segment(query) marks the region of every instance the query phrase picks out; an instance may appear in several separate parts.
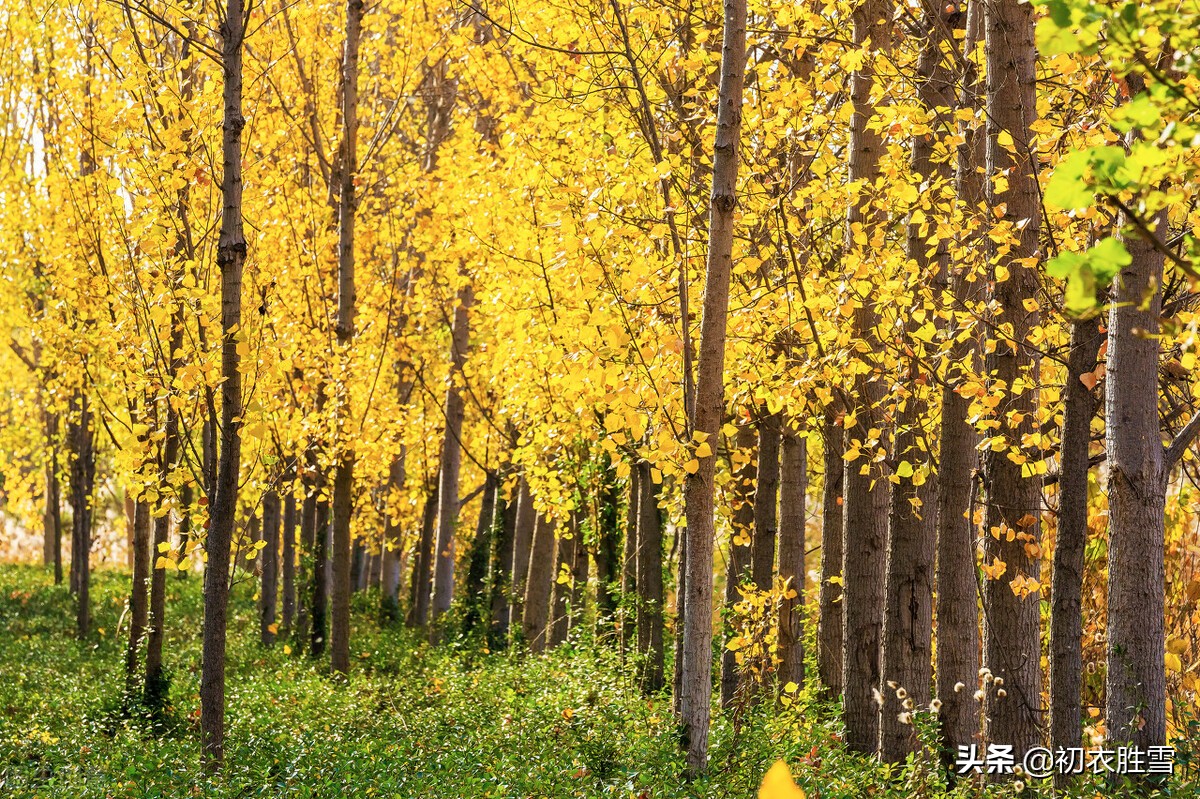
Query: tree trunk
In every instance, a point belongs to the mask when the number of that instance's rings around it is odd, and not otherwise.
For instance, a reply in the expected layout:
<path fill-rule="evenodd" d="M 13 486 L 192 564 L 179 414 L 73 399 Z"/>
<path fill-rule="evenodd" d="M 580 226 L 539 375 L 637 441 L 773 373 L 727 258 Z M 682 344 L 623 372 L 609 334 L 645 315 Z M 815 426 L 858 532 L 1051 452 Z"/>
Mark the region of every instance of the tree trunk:
<path fill-rule="evenodd" d="M 276 637 L 276 610 L 278 587 L 278 557 L 280 526 L 280 499 L 277 491 L 269 490 L 264 494 L 262 502 L 262 539 L 265 545 L 259 553 L 261 568 L 260 607 L 260 638 L 262 645 L 268 647 L 274 644 Z"/>
<path fill-rule="evenodd" d="M 726 332 L 734 230 L 743 87 L 745 83 L 747 6 L 745 0 L 725 0 L 722 52 L 710 204 L 709 235 L 693 423 L 694 435 L 715 447 L 725 410 L 723 386 Z M 712 686 L 712 613 L 715 455 L 699 458 L 699 469 L 687 476 L 684 490 L 685 512 L 688 530 L 687 590 L 681 699 L 681 742 L 685 751 L 688 776 L 697 776 L 706 769 Z"/>
<path fill-rule="evenodd" d="M 178 548 L 181 553 L 186 553 L 188 546 L 192 539 L 193 521 L 195 494 L 192 482 L 185 482 L 180 492 L 181 511 L 177 527 Z M 190 568 L 177 570 L 176 578 L 182 580 L 187 578 Z"/>
<path fill-rule="evenodd" d="M 846 451 L 862 450 L 860 456 L 845 463 L 844 492 L 843 605 L 843 651 L 844 713 L 847 746 L 853 751 L 872 752 L 878 747 L 879 710 L 873 695 L 881 686 L 880 650 L 886 564 L 885 557 L 889 484 L 882 464 L 874 461 L 875 450 L 884 444 L 871 441 L 871 430 L 883 430 L 884 380 L 874 379 L 870 371 L 854 375 L 854 388 L 857 404 L 847 410 L 854 418 L 845 425 Z M 853 11 L 853 42 L 871 48 L 861 68 L 852 74 L 850 96 L 853 108 L 849 136 L 849 181 L 863 181 L 863 193 L 850 206 L 847 221 L 847 251 L 857 254 L 865 266 L 873 261 L 872 253 L 853 243 L 856 235 L 870 240 L 877 229 L 887 223 L 886 212 L 874 206 L 871 188 L 880 174 L 879 163 L 885 149 L 880 133 L 869 124 L 876 113 L 871 97 L 875 87 L 875 64 L 887 58 L 893 44 L 892 9 L 889 0 L 866 0 Z M 876 328 L 880 321 L 871 297 L 862 297 L 853 313 L 853 334 L 878 351 Z"/>
<path fill-rule="evenodd" d="M 421 532 L 414 564 L 412 591 L 413 601 L 410 606 L 409 626 L 425 627 L 429 619 L 429 610 L 431 595 L 432 563 L 435 527 L 437 521 L 440 487 L 434 486 L 427 496 L 423 515 Z"/>
<path fill-rule="evenodd" d="M 315 579 L 317 485 L 314 478 L 315 470 L 305 471 L 302 483 L 305 495 L 302 503 L 300 521 L 300 550 L 298 560 L 297 598 L 298 604 L 295 630 L 293 636 L 295 652 L 299 653 L 309 646 Z"/>
<path fill-rule="evenodd" d="M 290 479 L 286 485 L 287 492 L 284 498 L 281 535 L 282 539 L 282 599 L 281 628 L 289 633 L 294 629 L 296 607 L 295 540 L 297 507 L 292 483 Z"/>
<path fill-rule="evenodd" d="M 336 335 L 340 355 L 348 360 L 355 333 L 356 300 L 354 243 L 355 239 L 358 114 L 358 58 L 364 0 L 347 0 L 345 36 L 341 76 L 342 143 L 338 193 L 338 283 Z M 331 666 L 334 672 L 343 674 L 349 671 L 349 624 L 351 584 L 351 547 L 350 524 L 353 507 L 354 470 L 356 455 L 346 437 L 344 412 L 339 411 L 337 422 L 339 457 L 335 470 L 333 506 L 333 562 L 331 648 Z M 348 398 L 343 396 L 338 409 L 349 408 Z M 338 381 L 339 391 L 346 392 L 344 381 Z"/>
<path fill-rule="evenodd" d="M 643 460 L 638 462 L 639 481 L 637 573 L 638 605 L 637 625 L 640 680 L 644 692 L 650 694 L 658 693 L 664 686 L 664 652 L 663 629 L 664 622 L 663 549 L 662 521 L 658 501 L 658 491 L 652 479 L 651 464 Z"/>
<path fill-rule="evenodd" d="M 757 469 L 755 450 L 757 442 L 756 430 L 747 423 L 741 423 L 737 430 L 735 447 L 731 503 L 732 511 L 731 536 L 725 586 L 725 618 L 726 644 L 737 635 L 732 623 L 734 607 L 741 599 L 740 589 L 751 583 L 752 574 L 755 509 L 754 500 Z M 721 651 L 721 705 L 727 709 L 733 703 L 739 683 L 738 665 L 735 652 L 726 646 Z"/>
<path fill-rule="evenodd" d="M 933 614 L 937 508 L 935 470 L 921 427 L 929 413 L 929 395 L 925 387 L 936 379 L 925 365 L 925 344 L 914 336 L 919 324 L 913 314 L 904 319 L 903 347 L 915 354 L 901 356 L 898 386 L 903 394 L 895 412 L 893 462 L 911 467 L 893 477 L 889 511 L 882 646 L 882 673 L 879 751 L 884 762 L 901 762 L 919 746 L 912 725 L 901 721 L 905 710 L 928 708 L 932 692 Z M 956 104 L 955 78 L 945 51 L 957 13 L 955 5 L 950 16 L 940 7 L 927 5 L 923 20 L 925 35 L 917 65 L 917 86 L 920 103 L 931 117 L 936 134 L 913 137 L 911 155 L 912 173 L 919 183 L 936 188 L 953 185 L 950 163 L 934 159 L 936 137 L 948 132 L 942 120 L 950 120 Z M 930 288 L 935 290 L 949 268 L 946 242 L 929 247 L 929 223 L 910 221 L 907 226 L 906 253 L 921 276 L 931 276 Z M 908 692 L 905 700 L 900 700 L 892 683 Z M 922 287 L 914 282 L 913 293 L 919 297 Z"/>
<path fill-rule="evenodd" d="M 523 475 L 519 482 L 516 517 L 515 521 L 511 581 L 511 603 L 509 623 L 510 629 L 519 630 L 523 629 L 523 615 L 524 601 L 536 516 L 529 487 Z"/>
<path fill-rule="evenodd" d="M 556 647 L 565 642 L 570 625 L 571 599 L 573 591 L 574 565 L 579 544 L 578 537 L 581 533 L 571 524 L 558 538 L 556 569 L 553 576 L 553 594 L 548 643 L 550 647 Z"/>
<path fill-rule="evenodd" d="M 778 412 L 761 418 L 757 424 L 758 434 L 758 447 L 757 470 L 753 510 L 754 516 L 754 529 L 752 563 L 752 576 L 754 584 L 760 591 L 772 590 L 775 567 L 780 464 L 779 460 L 781 425 L 781 417 Z"/>
<path fill-rule="evenodd" d="M 782 427 L 779 492 L 779 577 L 787 582 L 794 595 L 786 594 L 780 607 L 778 643 L 779 680 L 781 687 L 793 682 L 802 688 L 805 680 L 803 635 L 805 608 L 805 512 L 807 481 L 807 440 L 785 423 Z"/>
<path fill-rule="evenodd" d="M 1064 413 L 1060 447 L 1059 504 L 1057 531 L 1054 547 L 1051 599 L 1050 664 L 1050 711 L 1051 747 L 1056 748 L 1080 747 L 1082 728 L 1082 593 L 1088 525 L 1088 490 L 1091 423 L 1100 403 L 1092 390 L 1081 381 L 1081 376 L 1095 372 L 1103 336 L 1101 318 L 1098 314 L 1093 319 L 1073 321 L 1064 392 Z M 1068 783 L 1070 775 L 1055 774 L 1055 782 L 1061 788 Z"/>
<path fill-rule="evenodd" d="M 393 517 L 389 501 L 381 556 L 383 560 L 382 569 L 381 612 L 384 620 L 394 621 L 400 618 L 399 610 L 403 532 L 398 518 Z M 402 445 L 401 454 L 392 461 L 389 472 L 389 491 L 395 493 L 402 491 L 406 479 L 405 470 L 406 453 Z"/>
<path fill-rule="evenodd" d="M 469 340 L 469 310 L 472 300 L 472 286 L 468 283 L 461 288 L 454 314 L 451 355 L 452 364 L 450 382 L 447 388 L 444 409 L 446 429 L 442 452 L 438 514 L 437 538 L 432 611 L 434 621 L 450 609 L 454 586 L 455 527 L 458 511 L 459 472 L 461 460 L 461 439 L 464 416 L 464 405 L 458 384 L 462 377 Z M 436 641 L 437 630 L 433 633 Z"/>
<path fill-rule="evenodd" d="M 242 222 L 241 134 L 245 123 L 242 113 L 242 50 L 245 15 L 244 0 L 227 0 L 225 15 L 221 23 L 224 110 L 223 135 L 222 219 L 216 258 L 221 271 L 222 328 L 221 443 L 214 505 L 206 548 L 208 560 L 205 581 L 205 606 L 201 685 L 201 736 L 205 769 L 212 773 L 220 768 L 224 757 L 225 658 L 230 544 L 234 532 L 241 453 L 242 398 L 237 335 L 241 334 L 242 275 L 247 248 Z"/>
<path fill-rule="evenodd" d="M 686 526 L 677 528 L 680 539 L 677 572 L 674 636 L 674 669 L 672 691 L 672 711 L 678 717 L 682 717 L 681 703 L 683 691 L 683 679 L 684 633 L 687 609 L 686 600 L 687 585 L 686 576 L 686 565 L 688 561 L 688 539 Z"/>
<path fill-rule="evenodd" d="M 71 474 L 72 528 L 72 553 L 71 586 L 76 596 L 76 634 L 80 641 L 88 637 L 90 630 L 90 562 L 92 511 L 95 475 L 95 451 L 90 402 L 85 391 L 80 388 L 73 396 L 68 425 L 68 435 L 72 443 L 73 457 Z"/>
<path fill-rule="evenodd" d="M 475 533 L 468 553 L 468 569 L 464 583 L 466 605 L 463 628 L 468 632 L 483 622 L 486 613 L 490 608 L 491 593 L 488 578 L 488 570 L 491 559 L 497 509 L 496 494 L 499 487 L 499 481 L 495 472 L 487 471 Z"/>
<path fill-rule="evenodd" d="M 626 517 L 625 534 L 623 541 L 621 571 L 621 621 L 619 647 L 622 659 L 630 648 L 636 647 L 637 637 L 636 627 L 637 579 L 637 544 L 640 492 L 640 470 L 631 469 L 627 484 L 628 490 L 628 499 L 626 507 Z"/>
<path fill-rule="evenodd" d="M 329 583 L 329 550 L 330 546 L 329 527 L 330 506 L 328 500 L 318 495 L 315 510 L 313 574 L 310 605 L 311 617 L 310 656 L 315 659 L 319 658 L 325 653 L 328 631 Z"/>
<path fill-rule="evenodd" d="M 937 642 L 935 662 L 936 694 L 942 704 L 939 715 L 943 762 L 953 779 L 953 762 L 959 746 L 977 744 L 980 731 L 980 706 L 973 696 L 980 664 L 980 635 L 975 532 L 972 510 L 977 435 L 968 420 L 969 399 L 958 392 L 975 367 L 976 349 L 974 338 L 962 336 L 965 315 L 951 319 L 947 333 L 951 337 L 941 395 L 942 406 L 937 486 L 936 553 L 936 596 Z M 985 197 L 982 174 L 985 140 L 977 126 L 966 125 L 956 155 L 956 195 L 966 214 L 978 213 Z M 983 4 L 978 0 L 969 0 L 963 49 L 962 87 L 958 102 L 959 109 L 979 111 L 978 66 L 973 58 L 982 34 Z M 950 295 L 945 304 L 966 310 L 974 300 L 979 282 L 966 280 L 967 264 L 946 275 Z"/>
<path fill-rule="evenodd" d="M 148 585 L 150 577 L 150 540 L 151 536 L 149 506 L 142 498 L 135 501 L 132 554 L 133 564 L 129 605 L 129 631 L 125 659 L 125 695 L 127 703 L 132 702 L 134 696 L 139 695 L 139 653 L 146 631 L 148 616 Z"/>
<path fill-rule="evenodd" d="M 522 622 L 525 641 L 533 653 L 544 651 L 547 641 L 547 624 L 549 615 L 551 593 L 554 582 L 555 552 L 555 526 L 552 520 L 543 515 L 539 515 L 533 538 L 525 596 Z"/>
<path fill-rule="evenodd" d="M 986 175 L 1008 174 L 1008 188 L 1001 195 L 992 181 L 987 186 L 988 202 L 998 220 L 1014 229 L 1006 254 L 998 255 L 995 241 L 990 245 L 995 280 L 991 295 L 995 329 L 1009 331 L 985 359 L 993 393 L 1007 393 L 993 433 L 1007 440 L 1008 446 L 983 452 L 986 497 L 984 555 L 989 564 L 1006 563 L 1003 578 L 984 580 L 984 665 L 1004 681 L 1002 689 L 988 685 L 983 708 L 986 743 L 1011 744 L 1018 763 L 1029 748 L 1041 743 L 1040 593 L 1017 594 L 1012 585 L 1015 579 L 1040 580 L 1041 480 L 1022 476 L 1022 466 L 1008 456 L 1021 453 L 1032 463 L 1041 459 L 1040 449 L 1023 450 L 1021 437 L 1035 431 L 1036 390 L 1012 391 L 1018 377 L 1037 386 L 1037 361 L 1025 342 L 1028 332 L 1040 323 L 1039 313 L 1025 309 L 1024 301 L 1035 297 L 1038 289 L 1037 268 L 1026 263 L 1038 254 L 1041 205 L 1033 157 L 1025 145 L 1031 138 L 1030 126 L 1036 118 L 1034 23 L 1034 8 L 1018 0 L 998 0 L 985 5 L 987 124 Z M 1013 153 L 1002 143 L 1002 132 L 1019 145 Z"/>
<path fill-rule="evenodd" d="M 47 461 L 45 473 L 44 542 L 44 565 L 53 566 L 55 585 L 59 585 L 63 582 L 62 540 L 61 488 L 59 478 L 59 446 L 58 442 L 59 418 L 57 413 L 44 413 L 46 435 Z"/>
<path fill-rule="evenodd" d="M 818 673 L 826 698 L 840 697 L 843 689 L 842 668 L 842 641 L 844 609 L 842 595 L 843 529 L 844 438 L 833 409 L 826 409 L 823 427 L 824 437 L 822 512 L 822 545 L 820 565 L 821 573 L 818 602 L 819 606 L 817 641 Z"/>
<path fill-rule="evenodd" d="M 511 618 L 511 566 L 513 555 L 519 488 L 514 490 L 511 500 L 503 500 L 503 480 L 498 480 L 496 513 L 500 521 L 492 553 L 490 583 L 490 623 L 488 639 L 492 648 L 499 648 L 508 640 Z"/>
<path fill-rule="evenodd" d="M 619 513 L 620 493 L 613 466 L 606 453 L 603 462 L 604 468 L 599 500 L 595 556 L 597 573 L 596 606 L 596 636 L 598 640 L 603 638 L 610 632 L 617 613 L 619 593 L 615 589 L 618 583 L 618 563 Z"/>
<path fill-rule="evenodd" d="M 1127 235 L 1123 240 L 1131 259 L 1114 280 L 1108 324 L 1107 376 L 1105 404 L 1109 510 L 1106 740 L 1112 745 L 1129 744 L 1143 748 L 1166 745 L 1164 605 L 1164 544 L 1166 483 L 1175 460 L 1164 456 L 1158 410 L 1159 321 L 1162 301 L 1163 257 L 1148 239 Z M 1149 220 L 1160 236 L 1168 230 L 1165 210 Z M 1140 90 L 1131 77 L 1131 93 Z M 1132 131 L 1126 141 L 1133 142 L 1137 133 Z M 1122 214 L 1120 225 L 1130 224 Z"/>

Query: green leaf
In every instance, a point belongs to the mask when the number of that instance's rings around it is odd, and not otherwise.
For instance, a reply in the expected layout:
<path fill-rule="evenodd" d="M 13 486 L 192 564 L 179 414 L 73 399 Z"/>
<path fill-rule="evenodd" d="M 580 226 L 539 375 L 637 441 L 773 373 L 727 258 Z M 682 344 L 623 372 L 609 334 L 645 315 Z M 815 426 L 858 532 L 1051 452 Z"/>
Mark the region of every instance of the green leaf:
<path fill-rule="evenodd" d="M 1132 259 L 1122 242 L 1113 237 L 1107 237 L 1089 250 L 1086 254 L 1087 265 L 1102 287 L 1106 287 L 1121 269 L 1131 263 Z"/>
<path fill-rule="evenodd" d="M 1084 179 L 1089 165 L 1090 150 L 1082 150 L 1071 153 L 1058 164 L 1050 178 L 1045 191 L 1045 202 L 1049 207 L 1065 210 L 1081 210 L 1090 206 L 1094 200 L 1094 192 Z"/>

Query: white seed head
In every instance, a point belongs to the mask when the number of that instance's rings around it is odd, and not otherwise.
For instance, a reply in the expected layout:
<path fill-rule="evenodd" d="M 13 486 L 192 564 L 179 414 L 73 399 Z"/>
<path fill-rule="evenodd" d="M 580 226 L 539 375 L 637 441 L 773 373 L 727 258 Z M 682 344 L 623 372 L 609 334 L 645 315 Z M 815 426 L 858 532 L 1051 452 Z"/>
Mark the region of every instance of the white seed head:
<path fill-rule="evenodd" d="M 960 681 L 955 684 L 953 689 L 955 693 L 960 693 L 964 690 L 966 686 L 963 682 Z"/>
<path fill-rule="evenodd" d="M 909 695 L 905 688 L 901 687 L 896 690 L 896 695 L 898 699 L 904 700 Z"/>
<path fill-rule="evenodd" d="M 994 683 L 996 687 L 1000 687 L 1004 685 L 1004 679 L 1001 677 L 994 678 Z"/>
<path fill-rule="evenodd" d="M 929 708 L 931 713 L 935 714 L 939 713 L 943 703 L 940 699 L 935 698 L 931 700 Z"/>
<path fill-rule="evenodd" d="M 1000 698 L 1004 698 L 1007 694 L 1006 690 L 1004 689 L 998 689 L 997 692 L 997 697 Z"/>
<path fill-rule="evenodd" d="M 901 712 L 897 717 L 899 722 L 906 725 L 911 724 L 911 714 L 907 712 Z"/>
<path fill-rule="evenodd" d="M 984 699 L 984 690 L 977 690 L 974 694 L 974 699 L 978 702 L 982 702 Z"/>
<path fill-rule="evenodd" d="M 887 685 L 890 689 L 895 690 L 898 686 L 898 685 L 895 681 L 889 680 L 887 683 Z"/>
<path fill-rule="evenodd" d="M 874 700 L 878 707 L 883 708 L 885 701 L 883 694 L 876 688 L 872 688 Z"/>
<path fill-rule="evenodd" d="M 915 708 L 914 702 L 912 698 L 908 698 L 903 701 L 902 706 L 907 710 L 914 710 Z"/>

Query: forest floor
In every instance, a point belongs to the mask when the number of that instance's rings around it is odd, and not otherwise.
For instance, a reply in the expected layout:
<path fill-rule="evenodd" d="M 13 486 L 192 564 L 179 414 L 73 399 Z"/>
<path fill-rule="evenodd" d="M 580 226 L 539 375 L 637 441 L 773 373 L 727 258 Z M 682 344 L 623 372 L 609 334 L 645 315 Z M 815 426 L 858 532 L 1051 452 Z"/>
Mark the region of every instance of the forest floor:
<path fill-rule="evenodd" d="M 198 670 L 202 611 L 199 579 L 169 580 L 166 661 L 173 680 L 169 714 L 160 722 L 122 711 L 125 629 L 118 629 L 128 592 L 128 574 L 101 570 L 93 582 L 94 637 L 82 644 L 73 639 L 73 599 L 41 569 L 8 566 L 0 569 L 0 797 L 380 797 L 404 799 L 431 797 L 620 797 L 626 799 L 685 797 L 754 797 L 763 774 L 776 759 L 785 758 L 810 798 L 947 796 L 937 769 L 925 758 L 893 771 L 844 750 L 836 739 L 836 706 L 816 702 L 804 692 L 791 708 L 760 706 L 718 716 L 713 729 L 710 776 L 689 785 L 682 782 L 669 695 L 645 698 L 611 647 L 578 640 L 540 658 L 488 652 L 480 643 L 463 640 L 431 649 L 402 627 L 379 624 L 374 592 L 356 596 L 352 643 L 356 663 L 349 681 L 332 680 L 321 660 L 258 645 L 253 585 L 236 585 L 231 602 L 228 670 L 226 768 L 217 780 L 203 777 L 198 760 Z M 1012 796 L 1012 790 L 960 785 L 952 796 Z"/>

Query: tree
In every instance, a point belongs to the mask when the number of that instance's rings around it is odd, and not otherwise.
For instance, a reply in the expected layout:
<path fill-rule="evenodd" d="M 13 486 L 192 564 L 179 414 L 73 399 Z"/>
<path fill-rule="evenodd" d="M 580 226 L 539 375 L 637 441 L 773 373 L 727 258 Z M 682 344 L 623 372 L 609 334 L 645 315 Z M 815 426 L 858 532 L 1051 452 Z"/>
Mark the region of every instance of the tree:
<path fill-rule="evenodd" d="M 1037 252 L 1041 213 L 1034 158 L 1026 146 L 1036 114 L 1034 24 L 1033 7 L 1011 0 L 985 5 L 986 97 L 987 120 L 986 175 L 1007 174 L 1007 187 L 989 180 L 986 198 L 1000 225 L 990 235 L 994 282 L 990 300 L 995 309 L 992 323 L 1002 335 L 984 364 L 994 392 L 1005 392 L 1007 397 L 993 432 L 1005 446 L 992 445 L 983 454 L 983 475 L 986 503 L 984 518 L 984 557 L 996 578 L 984 583 L 984 666 L 1004 683 L 987 685 L 983 709 L 986 741 L 1012 745 L 1018 758 L 1039 742 L 1041 721 L 1040 614 L 1036 584 L 1040 578 L 1041 480 L 1019 461 L 1035 457 L 1022 446 L 1023 436 L 1032 431 L 1038 392 L 1021 384 L 1036 385 L 1036 359 L 1025 338 L 1039 322 L 1039 314 L 1025 308 L 1025 301 L 1036 296 L 1038 277 L 1029 260 Z M 1003 580 L 996 573 L 1003 562 Z M 997 247 L 997 240 L 1006 242 L 1002 251 Z"/>
<path fill-rule="evenodd" d="M 683 747 L 687 753 L 687 772 L 694 777 L 705 770 L 707 763 L 709 718 L 711 710 L 712 610 L 715 462 L 711 449 L 725 413 L 723 388 L 726 330 L 733 251 L 734 213 L 737 203 L 738 150 L 742 119 L 742 101 L 745 79 L 747 10 L 745 0 L 726 0 L 713 165 L 705 284 L 692 430 L 697 447 L 708 445 L 709 455 L 697 458 L 698 468 L 686 476 L 684 488 L 688 543 L 686 570 L 686 609 L 680 704 Z"/>
<path fill-rule="evenodd" d="M 357 205 L 355 185 L 358 177 L 357 137 L 358 133 L 358 60 L 362 21 L 365 9 L 364 0 L 347 0 L 345 37 L 342 70 L 342 143 L 338 191 L 338 262 L 337 339 L 340 357 L 348 358 L 355 333 L 356 297 L 355 288 L 355 220 Z M 350 559 L 351 539 L 350 528 L 353 500 L 355 454 L 345 440 L 345 431 L 339 426 L 345 423 L 348 398 L 344 393 L 338 399 L 338 460 L 335 468 L 333 506 L 333 590 L 331 640 L 331 662 L 333 670 L 343 674 L 349 671 L 349 605 L 351 589 Z"/>
<path fill-rule="evenodd" d="M 875 451 L 881 447 L 883 385 L 871 377 L 871 368 L 864 363 L 855 370 L 854 390 L 857 406 L 850 409 L 845 422 L 844 539 L 842 572 L 844 716 L 847 744 L 853 751 L 872 752 L 878 747 L 879 714 L 873 693 L 880 690 L 880 651 L 885 575 L 885 549 L 887 534 L 888 484 L 883 464 L 876 462 Z M 853 105 L 849 136 L 849 179 L 869 187 L 875 185 L 885 144 L 880 134 L 869 123 L 876 112 L 873 100 L 876 64 L 888 54 L 893 40 L 892 11 L 888 0 L 869 0 L 857 6 L 852 15 L 855 44 L 869 47 L 870 54 L 851 78 L 850 98 Z M 886 215 L 873 202 L 868 189 L 849 207 L 846 226 L 848 247 L 862 270 L 869 267 L 873 254 L 853 246 L 856 237 L 870 240 L 886 221 Z M 880 320 L 872 298 L 860 297 L 853 316 L 853 332 L 879 350 L 875 329 Z"/>
<path fill-rule="evenodd" d="M 464 413 L 464 405 L 458 384 L 465 364 L 469 339 L 469 310 L 473 295 L 471 284 L 467 282 L 459 290 L 453 317 L 451 352 L 452 367 L 443 410 L 446 422 L 445 436 L 443 441 L 439 491 L 432 612 L 434 622 L 450 608 L 454 585 L 454 529 L 457 521 L 459 480 L 462 447 L 461 443 Z"/>
<path fill-rule="evenodd" d="M 215 497 L 205 549 L 206 553 L 204 634 L 200 693 L 203 758 L 207 771 L 219 770 L 224 760 L 225 656 L 230 548 L 234 529 L 241 458 L 242 397 L 238 332 L 241 326 L 242 279 L 247 250 L 242 218 L 242 157 L 241 134 L 246 122 L 242 114 L 242 65 L 246 10 L 242 0 L 228 0 L 220 27 L 224 109 L 222 150 L 223 158 L 221 189 L 223 207 L 217 257 L 221 272 L 222 374 L 220 448 Z"/>
<path fill-rule="evenodd" d="M 793 682 L 801 688 L 805 682 L 804 651 L 804 625 L 806 585 L 806 571 L 805 566 L 806 544 L 807 440 L 786 422 L 782 426 L 780 457 L 779 506 L 779 578 L 786 582 L 788 589 L 780 606 L 778 627 L 779 631 L 779 681 L 782 688 Z"/>
<path fill-rule="evenodd" d="M 935 660 L 936 696 L 943 703 L 939 716 L 945 765 L 960 746 L 972 744 L 980 730 L 979 706 L 967 686 L 974 686 L 979 669 L 979 623 L 975 531 L 973 509 L 976 433 L 969 421 L 970 399 L 962 390 L 974 370 L 975 349 L 967 313 L 952 314 L 945 328 L 952 340 L 944 359 L 946 366 L 942 385 L 936 528 L 936 613 L 938 632 Z M 967 213 L 977 213 L 985 200 L 982 175 L 984 139 L 977 127 L 965 125 L 955 156 L 955 194 Z M 982 37 L 984 6 L 977 0 L 967 3 L 961 88 L 957 106 L 964 111 L 977 111 L 980 105 L 975 54 Z M 971 264 L 955 263 L 942 275 L 954 307 L 968 310 L 977 291 L 970 279 Z M 966 247 L 976 248 L 978 235 L 967 237 Z"/>

